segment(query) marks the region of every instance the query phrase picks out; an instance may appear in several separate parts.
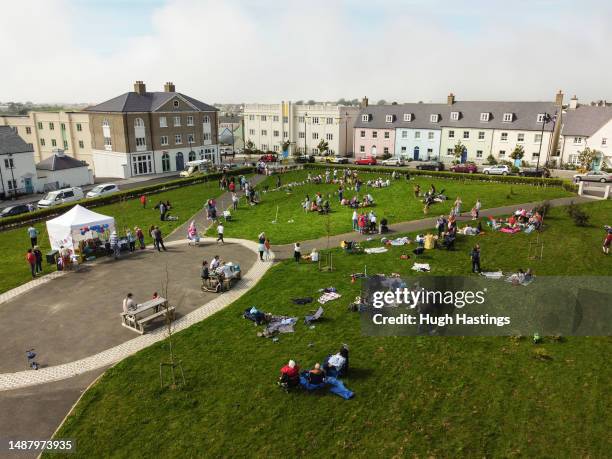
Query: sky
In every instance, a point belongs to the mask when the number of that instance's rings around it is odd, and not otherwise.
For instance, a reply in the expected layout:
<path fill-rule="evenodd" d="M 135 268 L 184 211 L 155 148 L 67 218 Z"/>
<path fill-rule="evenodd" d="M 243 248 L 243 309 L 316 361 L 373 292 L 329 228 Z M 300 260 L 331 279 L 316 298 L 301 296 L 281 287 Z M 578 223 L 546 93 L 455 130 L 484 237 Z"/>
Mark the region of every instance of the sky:
<path fill-rule="evenodd" d="M 32 0 L 28 1 L 4 0 L 0 17 L 0 101 L 98 103 L 133 89 L 134 80 L 144 80 L 148 90 L 163 90 L 164 81 L 174 81 L 177 90 L 209 103 L 274 103 L 284 100 L 332 100 L 368 97 L 372 103 L 380 99 L 401 102 L 444 102 L 449 91 L 459 100 L 551 100 L 560 88 L 568 99 L 574 94 L 583 102 L 599 99 L 612 100 L 612 26 L 612 2 L 605 0 L 386 0 L 301 0 Z"/>

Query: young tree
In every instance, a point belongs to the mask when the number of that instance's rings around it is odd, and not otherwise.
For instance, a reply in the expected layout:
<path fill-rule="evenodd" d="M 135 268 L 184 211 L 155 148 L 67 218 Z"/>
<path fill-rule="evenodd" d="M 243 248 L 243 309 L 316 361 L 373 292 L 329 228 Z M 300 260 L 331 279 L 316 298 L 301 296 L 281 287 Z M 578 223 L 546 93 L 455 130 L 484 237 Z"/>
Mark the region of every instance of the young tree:
<path fill-rule="evenodd" d="M 321 155 L 324 155 L 327 151 L 329 147 L 328 142 L 322 139 L 321 140 L 317 147 Z"/>
<path fill-rule="evenodd" d="M 496 158 L 491 154 L 487 157 L 487 164 L 490 165 L 496 165 L 498 163 Z"/>
<path fill-rule="evenodd" d="M 579 152 L 578 160 L 581 168 L 587 171 L 592 169 L 594 160 L 602 154 L 600 151 L 596 150 L 586 147 L 583 151 Z"/>
<path fill-rule="evenodd" d="M 465 149 L 465 146 L 460 142 L 462 141 L 458 140 L 453 149 L 453 153 L 456 158 L 459 159 L 461 158 Z"/>
<path fill-rule="evenodd" d="M 245 152 L 246 154 L 250 154 L 255 150 L 255 146 L 254 142 L 251 141 L 253 140 L 248 140 L 245 145 Z"/>
<path fill-rule="evenodd" d="M 516 145 L 516 146 L 510 155 L 510 157 L 514 160 L 522 160 L 525 154 L 524 149 L 522 145 Z"/>

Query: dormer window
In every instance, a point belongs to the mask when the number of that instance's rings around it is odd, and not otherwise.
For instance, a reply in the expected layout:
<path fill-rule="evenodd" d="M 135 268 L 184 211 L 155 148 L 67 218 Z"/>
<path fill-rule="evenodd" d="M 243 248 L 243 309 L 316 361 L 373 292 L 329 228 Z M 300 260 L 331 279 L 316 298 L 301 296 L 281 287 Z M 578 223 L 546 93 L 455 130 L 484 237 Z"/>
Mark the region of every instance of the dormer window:
<path fill-rule="evenodd" d="M 406 122 L 411 122 L 412 120 L 412 113 L 405 113 L 403 116 L 403 120 Z"/>
<path fill-rule="evenodd" d="M 388 123 L 392 123 L 393 121 L 393 117 L 394 119 L 393 115 L 386 115 L 385 120 Z"/>
<path fill-rule="evenodd" d="M 483 122 L 488 122 L 490 117 L 490 113 L 486 112 L 480 114 L 480 121 Z"/>
<path fill-rule="evenodd" d="M 179 102 L 178 100 L 174 100 L 173 104 L 174 108 L 178 108 L 179 106 Z"/>
<path fill-rule="evenodd" d="M 430 122 L 435 123 L 437 123 L 439 120 L 439 115 L 437 114 L 431 114 L 430 117 Z"/>
<path fill-rule="evenodd" d="M 514 114 L 512 113 L 504 113 L 503 116 L 503 122 L 512 122 L 514 118 Z"/>
<path fill-rule="evenodd" d="M 537 117 L 537 123 L 543 123 L 545 118 L 545 114 L 538 114 Z"/>
<path fill-rule="evenodd" d="M 362 117 L 362 122 L 368 122 L 369 120 L 369 114 L 363 114 Z"/>
<path fill-rule="evenodd" d="M 450 119 L 453 121 L 458 121 L 460 116 L 460 113 L 458 112 L 451 112 Z"/>

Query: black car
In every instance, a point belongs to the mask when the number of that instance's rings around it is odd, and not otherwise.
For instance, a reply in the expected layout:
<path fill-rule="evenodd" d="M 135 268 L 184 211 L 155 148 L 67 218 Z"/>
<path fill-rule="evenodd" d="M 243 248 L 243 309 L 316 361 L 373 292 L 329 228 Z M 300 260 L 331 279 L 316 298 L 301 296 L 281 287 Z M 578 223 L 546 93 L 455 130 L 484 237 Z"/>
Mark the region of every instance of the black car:
<path fill-rule="evenodd" d="M 21 204 L 20 205 L 16 205 L 7 207 L 1 210 L 0 213 L 0 217 L 7 217 L 21 214 L 29 212 L 29 209 L 27 205 Z"/>
<path fill-rule="evenodd" d="M 315 157 L 312 155 L 300 155 L 295 158 L 295 162 L 298 163 L 314 163 L 315 161 Z"/>
<path fill-rule="evenodd" d="M 538 177 L 549 178 L 551 175 L 549 170 L 545 168 L 522 168 L 518 171 L 520 176 L 529 177 Z"/>
<path fill-rule="evenodd" d="M 426 170 L 443 171 L 444 169 L 444 165 L 442 162 L 436 161 L 424 161 L 417 164 L 416 167 L 417 170 Z"/>

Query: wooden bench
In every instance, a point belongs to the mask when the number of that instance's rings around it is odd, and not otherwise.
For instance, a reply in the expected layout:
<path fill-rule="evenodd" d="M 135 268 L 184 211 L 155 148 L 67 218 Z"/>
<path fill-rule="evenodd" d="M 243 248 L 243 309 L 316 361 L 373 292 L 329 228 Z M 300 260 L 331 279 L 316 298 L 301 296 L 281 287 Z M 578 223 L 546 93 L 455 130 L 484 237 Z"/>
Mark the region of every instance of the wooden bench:
<path fill-rule="evenodd" d="M 120 316 L 121 316 L 122 325 L 142 334 L 144 333 L 144 326 L 149 322 L 168 313 L 169 317 L 173 320 L 175 310 L 174 306 L 167 306 L 167 300 L 161 297 L 144 302 L 144 303 L 137 305 L 136 309 L 126 312 L 121 312 Z"/>
<path fill-rule="evenodd" d="M 174 320 L 174 313 L 175 309 L 174 306 L 169 306 L 167 309 L 165 308 L 153 314 L 147 316 L 143 318 L 136 321 L 137 326 L 137 330 L 142 334 L 144 334 L 144 326 L 149 322 L 159 317 L 164 316 L 168 314 L 170 320 Z"/>

